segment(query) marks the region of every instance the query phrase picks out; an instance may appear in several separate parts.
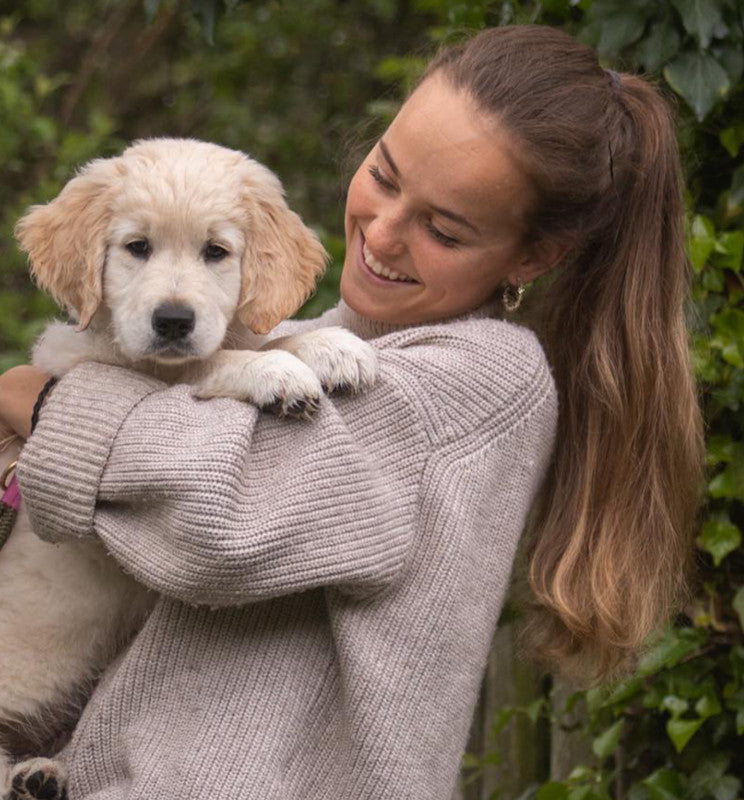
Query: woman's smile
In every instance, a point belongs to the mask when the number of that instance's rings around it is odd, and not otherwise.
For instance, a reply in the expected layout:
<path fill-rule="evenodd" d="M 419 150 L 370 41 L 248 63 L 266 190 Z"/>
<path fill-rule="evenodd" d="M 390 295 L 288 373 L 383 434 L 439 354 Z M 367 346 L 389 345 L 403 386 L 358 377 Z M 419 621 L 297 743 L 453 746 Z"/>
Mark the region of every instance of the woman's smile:
<path fill-rule="evenodd" d="M 398 272 L 386 266 L 376 258 L 365 241 L 364 236 L 360 230 L 359 235 L 357 264 L 364 275 L 375 285 L 390 287 L 398 287 L 419 284 L 411 277 Z"/>

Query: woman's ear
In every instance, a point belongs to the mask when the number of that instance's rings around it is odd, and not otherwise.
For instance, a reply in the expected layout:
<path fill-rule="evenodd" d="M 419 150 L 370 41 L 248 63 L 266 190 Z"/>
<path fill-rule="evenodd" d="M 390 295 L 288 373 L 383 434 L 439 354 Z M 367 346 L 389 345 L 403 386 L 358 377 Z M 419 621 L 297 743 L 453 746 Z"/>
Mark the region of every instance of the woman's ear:
<path fill-rule="evenodd" d="M 572 247 L 571 243 L 543 237 L 528 244 L 520 261 L 518 267 L 507 275 L 508 282 L 513 285 L 529 283 L 541 275 L 546 273 L 558 265 L 565 257 Z"/>
<path fill-rule="evenodd" d="M 242 263 L 242 288 L 238 314 L 241 321 L 253 332 L 263 335 L 299 309 L 313 290 L 317 279 L 324 271 L 328 256 L 317 237 L 286 204 L 280 182 L 269 170 L 251 159 L 246 159 L 243 202 L 246 212 L 246 245 Z"/>
<path fill-rule="evenodd" d="M 21 247 L 29 256 L 31 272 L 38 285 L 50 293 L 59 305 L 75 312 L 81 330 L 88 326 L 102 299 L 102 276 L 107 247 L 106 234 L 111 214 L 111 199 L 115 183 L 124 174 L 120 158 L 95 160 L 83 167 L 79 174 L 67 183 L 59 195 L 48 204 L 32 206 L 16 225 L 15 235 Z"/>

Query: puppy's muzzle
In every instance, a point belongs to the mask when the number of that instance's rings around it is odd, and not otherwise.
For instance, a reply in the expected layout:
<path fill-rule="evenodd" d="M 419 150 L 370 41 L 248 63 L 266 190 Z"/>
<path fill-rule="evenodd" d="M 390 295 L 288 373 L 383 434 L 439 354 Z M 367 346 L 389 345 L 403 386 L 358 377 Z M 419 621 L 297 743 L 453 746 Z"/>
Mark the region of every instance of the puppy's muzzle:
<path fill-rule="evenodd" d="M 153 313 L 152 320 L 152 328 L 161 340 L 165 340 L 169 342 L 177 342 L 186 338 L 193 330 L 195 326 L 195 314 L 192 308 L 178 304 L 165 303 L 157 307 Z"/>

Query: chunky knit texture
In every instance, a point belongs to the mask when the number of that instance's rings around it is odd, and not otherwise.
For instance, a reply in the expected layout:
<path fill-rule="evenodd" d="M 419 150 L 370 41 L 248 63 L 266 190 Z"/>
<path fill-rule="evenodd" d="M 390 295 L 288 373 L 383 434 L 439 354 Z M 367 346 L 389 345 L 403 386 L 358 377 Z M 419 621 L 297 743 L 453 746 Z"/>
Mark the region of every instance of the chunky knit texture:
<path fill-rule="evenodd" d="M 550 458 L 557 414 L 555 386 L 536 336 L 524 328 L 488 317 L 489 308 L 440 324 L 398 327 L 369 322 L 341 304 L 316 321 L 280 325 L 277 334 L 340 323 L 373 343 L 379 353 L 380 375 L 375 387 L 362 396 L 324 400 L 313 422 L 279 420 L 233 400 L 194 401 L 185 386 L 171 387 L 121 368 L 84 364 L 59 381 L 22 456 L 18 478 L 37 533 L 51 542 L 98 536 L 124 569 L 162 596 L 142 631 L 101 680 L 69 747 L 70 798 L 186 800 L 225 797 L 247 800 L 449 800 L 453 792 L 482 673 L 507 587 L 517 540 Z"/>

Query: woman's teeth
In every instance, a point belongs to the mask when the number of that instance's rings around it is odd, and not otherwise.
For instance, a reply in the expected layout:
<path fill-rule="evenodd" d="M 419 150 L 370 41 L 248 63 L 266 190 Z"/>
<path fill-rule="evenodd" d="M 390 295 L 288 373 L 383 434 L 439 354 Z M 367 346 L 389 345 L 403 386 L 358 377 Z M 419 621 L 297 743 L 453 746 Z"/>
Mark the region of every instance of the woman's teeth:
<path fill-rule="evenodd" d="M 411 278 L 400 274 L 393 270 L 391 270 L 377 262 L 365 243 L 363 246 L 363 255 L 365 263 L 376 275 L 384 277 L 388 279 L 404 282 L 416 282 Z"/>

